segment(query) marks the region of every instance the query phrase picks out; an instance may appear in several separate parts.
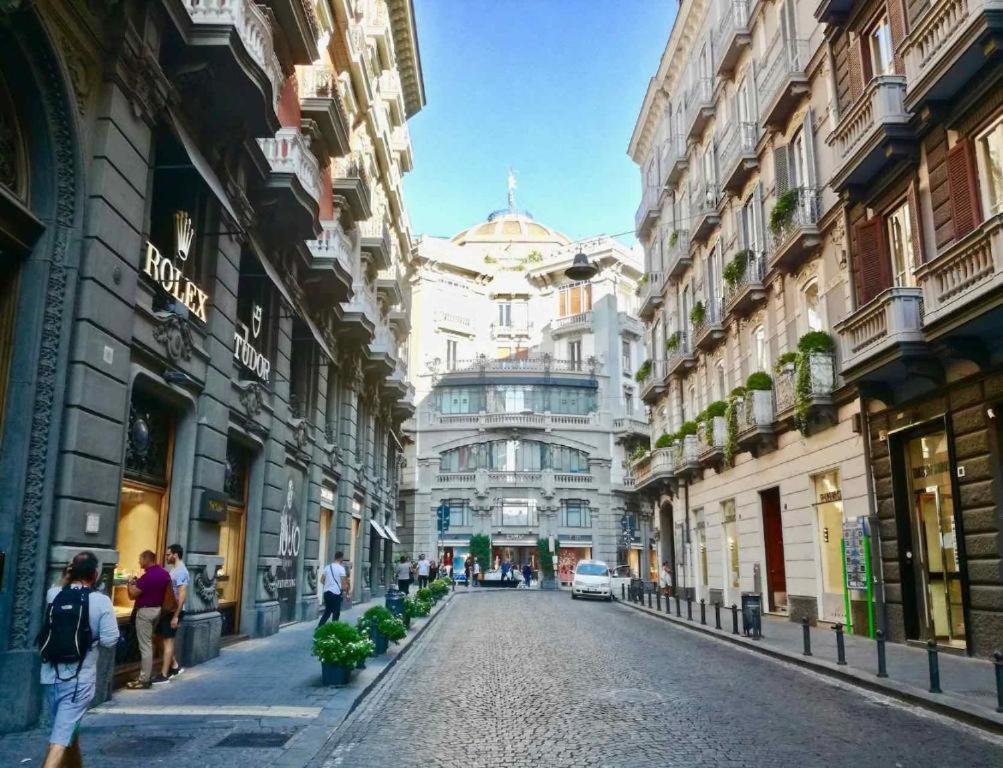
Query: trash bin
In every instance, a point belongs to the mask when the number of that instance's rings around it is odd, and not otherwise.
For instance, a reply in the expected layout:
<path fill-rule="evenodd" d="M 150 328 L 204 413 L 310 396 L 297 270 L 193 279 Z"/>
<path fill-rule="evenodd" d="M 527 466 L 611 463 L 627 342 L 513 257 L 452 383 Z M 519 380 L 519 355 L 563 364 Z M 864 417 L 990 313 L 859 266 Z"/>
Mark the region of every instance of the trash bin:
<path fill-rule="evenodd" d="M 757 639 L 761 637 L 762 596 L 760 594 L 751 592 L 743 592 L 741 596 L 741 604 L 743 624 L 743 632 L 745 636 L 750 636 Z"/>
<path fill-rule="evenodd" d="M 385 599 L 385 606 L 394 616 L 402 617 L 404 610 L 404 594 L 396 589 L 389 589 L 386 594 Z"/>

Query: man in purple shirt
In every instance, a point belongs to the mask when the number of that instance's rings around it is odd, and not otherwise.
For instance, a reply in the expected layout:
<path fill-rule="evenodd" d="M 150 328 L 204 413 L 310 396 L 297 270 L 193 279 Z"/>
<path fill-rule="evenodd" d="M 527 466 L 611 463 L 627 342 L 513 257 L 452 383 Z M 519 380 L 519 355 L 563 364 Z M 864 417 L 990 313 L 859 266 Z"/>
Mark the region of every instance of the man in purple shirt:
<path fill-rule="evenodd" d="M 145 573 L 138 579 L 132 578 L 128 584 L 128 594 L 135 602 L 134 618 L 136 635 L 141 657 L 140 679 L 129 682 L 126 687 L 132 689 L 149 689 L 152 683 L 151 679 L 153 663 L 153 632 L 160 615 L 166 589 L 171 587 L 171 577 L 168 571 L 156 564 L 156 555 L 147 549 L 139 556 L 139 564 Z"/>

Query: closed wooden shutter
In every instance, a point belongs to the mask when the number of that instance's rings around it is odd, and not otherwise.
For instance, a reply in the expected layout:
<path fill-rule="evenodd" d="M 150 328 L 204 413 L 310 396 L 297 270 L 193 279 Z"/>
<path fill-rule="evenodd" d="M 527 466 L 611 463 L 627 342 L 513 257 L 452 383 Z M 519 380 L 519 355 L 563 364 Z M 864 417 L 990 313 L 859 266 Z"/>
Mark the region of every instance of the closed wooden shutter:
<path fill-rule="evenodd" d="M 775 190 L 776 197 L 780 197 L 789 187 L 789 177 L 787 147 L 786 145 L 774 149 Z"/>
<path fill-rule="evenodd" d="M 887 9 L 893 52 L 893 61 L 896 74 L 901 75 L 905 74 L 904 63 L 900 50 L 903 41 L 906 35 L 905 10 L 901 0 L 888 0 Z"/>
<path fill-rule="evenodd" d="M 864 83 L 864 61 L 860 36 L 855 36 L 849 41 L 848 48 L 848 58 L 849 90 L 850 100 L 851 104 L 857 100 L 863 91 Z"/>
<path fill-rule="evenodd" d="M 856 225 L 853 258 L 854 273 L 857 292 L 858 306 L 866 304 L 891 285 L 891 271 L 883 235 L 883 220 L 879 215 Z"/>
<path fill-rule="evenodd" d="M 970 142 L 962 139 L 948 152 L 947 167 L 950 194 L 953 210 L 954 239 L 960 239 L 973 231 L 981 220 L 979 199 Z"/>
<path fill-rule="evenodd" d="M 764 252 L 765 226 L 763 200 L 763 187 L 761 182 L 754 188 L 754 196 L 753 213 L 755 221 L 756 231 L 756 241 L 755 245 L 756 255 L 760 255 Z"/>
<path fill-rule="evenodd" d="M 815 161 L 814 143 L 815 137 L 813 119 L 813 110 L 809 106 L 806 111 L 803 123 L 803 137 L 805 149 L 805 156 L 807 168 L 807 179 L 802 182 L 802 186 L 806 186 L 813 189 L 817 186 L 817 179 Z"/>
<path fill-rule="evenodd" d="M 913 253 L 911 255 L 913 269 L 917 268 L 925 262 L 925 250 L 923 247 L 921 221 L 920 203 L 916 183 L 914 182 L 909 185 L 908 196 Z"/>

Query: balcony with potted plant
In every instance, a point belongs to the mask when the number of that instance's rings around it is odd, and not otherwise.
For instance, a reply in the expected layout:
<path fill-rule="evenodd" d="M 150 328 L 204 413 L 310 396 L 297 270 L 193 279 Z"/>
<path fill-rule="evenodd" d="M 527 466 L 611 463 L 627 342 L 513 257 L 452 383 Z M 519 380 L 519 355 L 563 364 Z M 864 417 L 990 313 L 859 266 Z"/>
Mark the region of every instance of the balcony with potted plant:
<path fill-rule="evenodd" d="M 765 284 L 765 256 L 750 249 L 743 249 L 734 254 L 724 268 L 722 273 L 725 283 L 725 291 L 724 302 L 726 314 L 744 318 L 757 306 L 767 298 L 767 288 Z"/>
<path fill-rule="evenodd" d="M 834 425 L 836 421 L 836 413 L 832 395 L 835 385 L 835 342 L 831 335 L 823 331 L 811 331 L 802 336 L 798 343 L 797 351 L 787 352 L 780 357 L 775 368 L 775 385 L 777 418 L 778 422 L 791 425 L 806 435 Z"/>
<path fill-rule="evenodd" d="M 723 322 L 724 316 L 722 308 L 722 301 L 720 297 L 713 297 L 705 303 L 701 301 L 696 302 L 690 312 L 690 319 L 693 329 L 692 333 L 694 347 L 704 352 L 710 352 L 726 337 Z"/>
<path fill-rule="evenodd" d="M 690 238 L 688 230 L 673 230 L 666 243 L 667 248 L 666 261 L 668 278 L 680 278 L 692 265 L 689 249 Z"/>
<path fill-rule="evenodd" d="M 688 333 L 684 331 L 677 331 L 669 335 L 665 342 L 666 358 L 666 377 L 683 376 L 696 365 L 696 357 L 691 347 Z"/>
<path fill-rule="evenodd" d="M 776 448 L 775 406 L 772 377 L 762 371 L 751 373 L 747 380 L 741 408 L 738 413 L 737 445 L 740 449 L 749 452 L 756 457 Z"/>
<path fill-rule="evenodd" d="M 697 435 L 697 454 L 699 463 L 703 467 L 710 467 L 720 471 L 724 456 L 724 449 L 727 427 L 725 418 L 728 404 L 724 401 L 713 401 L 696 418 L 698 428 Z"/>
<path fill-rule="evenodd" d="M 783 191 L 778 197 L 771 212 L 769 225 L 771 237 L 770 260 L 769 268 L 781 270 L 786 273 L 794 272 L 821 246 L 822 238 L 818 223 L 820 215 L 820 200 L 818 192 L 814 187 L 795 187 Z"/>

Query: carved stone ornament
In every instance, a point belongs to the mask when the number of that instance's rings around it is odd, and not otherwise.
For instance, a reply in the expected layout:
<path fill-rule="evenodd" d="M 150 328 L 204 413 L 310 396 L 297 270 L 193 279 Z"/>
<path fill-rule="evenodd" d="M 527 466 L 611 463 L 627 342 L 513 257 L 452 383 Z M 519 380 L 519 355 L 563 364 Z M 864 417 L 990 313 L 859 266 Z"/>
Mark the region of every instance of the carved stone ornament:
<path fill-rule="evenodd" d="M 300 419 L 295 425 L 293 429 L 293 438 L 295 443 L 299 450 L 305 451 L 309 443 L 309 426 L 306 419 Z"/>
<path fill-rule="evenodd" d="M 264 570 L 262 573 L 262 586 L 266 594 L 270 597 L 274 598 L 277 594 L 277 577 L 270 568 Z"/>
<path fill-rule="evenodd" d="M 239 399 L 242 405 L 249 416 L 256 416 L 261 412 L 263 405 L 264 397 L 261 385 L 253 381 L 242 383 Z"/>
<path fill-rule="evenodd" d="M 186 319 L 176 314 L 164 311 L 160 311 L 155 314 L 157 322 L 153 330 L 153 338 L 164 346 L 166 355 L 175 364 L 190 360 L 193 347 L 193 342 L 190 327 Z"/>
<path fill-rule="evenodd" d="M 318 577 L 318 570 L 316 565 L 308 565 L 305 569 L 305 575 L 307 584 L 310 592 L 315 593 L 317 589 Z"/>
<path fill-rule="evenodd" d="M 211 610 L 216 608 L 218 598 L 218 594 L 216 586 L 216 565 L 210 578 L 207 571 L 203 569 L 198 570 L 195 575 L 193 581 L 193 588 L 196 594 L 202 601 L 207 609 Z"/>
<path fill-rule="evenodd" d="M 178 100 L 176 92 L 161 68 L 155 56 L 143 43 L 136 32 L 130 29 L 123 38 L 121 57 L 117 69 L 124 81 L 122 85 L 135 117 L 144 119 L 149 125 L 155 125 L 159 116 L 169 103 L 173 103 Z"/>

